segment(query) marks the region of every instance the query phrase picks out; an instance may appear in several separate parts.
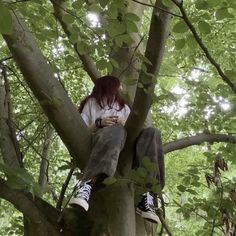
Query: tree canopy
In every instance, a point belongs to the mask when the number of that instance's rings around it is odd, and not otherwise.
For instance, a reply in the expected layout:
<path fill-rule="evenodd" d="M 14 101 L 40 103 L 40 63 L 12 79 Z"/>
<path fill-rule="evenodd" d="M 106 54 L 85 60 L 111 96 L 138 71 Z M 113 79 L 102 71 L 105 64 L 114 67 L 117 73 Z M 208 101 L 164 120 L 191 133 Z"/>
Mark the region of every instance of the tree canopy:
<path fill-rule="evenodd" d="M 0 40 L 0 116 L 1 120 L 0 127 L 0 235 L 23 235 L 25 223 L 23 215 L 31 219 L 41 219 L 39 207 L 48 203 L 59 210 L 67 206 L 75 178 L 79 178 L 89 155 L 91 134 L 79 115 L 76 106 L 92 89 L 94 81 L 101 75 L 112 74 L 120 78 L 125 89 L 124 96 L 132 111 L 126 125 L 129 134 L 126 147 L 121 155 L 120 177 L 108 179 L 106 185 L 112 185 L 116 182 L 127 180 L 135 184 L 145 184 L 145 174 L 152 166 L 148 161 L 132 175 L 126 174 L 130 164 L 124 157 L 131 156 L 131 146 L 143 126 L 147 116 L 152 118 L 153 125 L 161 130 L 166 164 L 166 185 L 163 191 L 165 209 L 160 214 L 166 216 L 162 223 L 165 231 L 169 235 L 234 235 L 236 231 L 236 144 L 236 33 L 235 29 L 236 11 L 236 0 L 167 0 L 147 1 L 101 0 L 97 1 L 31 0 L 0 0 L 0 32 L 3 36 Z M 27 194 L 31 196 L 37 203 L 32 203 Z M 159 225 L 157 231 L 162 231 Z"/>

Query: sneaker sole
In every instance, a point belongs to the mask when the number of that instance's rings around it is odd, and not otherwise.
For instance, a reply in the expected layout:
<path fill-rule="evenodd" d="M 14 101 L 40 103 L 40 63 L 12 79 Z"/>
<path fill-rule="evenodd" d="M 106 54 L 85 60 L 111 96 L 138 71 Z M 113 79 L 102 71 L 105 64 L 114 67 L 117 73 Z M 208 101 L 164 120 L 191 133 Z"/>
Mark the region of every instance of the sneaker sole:
<path fill-rule="evenodd" d="M 136 211 L 137 215 L 138 214 L 143 218 L 153 223 L 161 223 L 159 218 L 156 214 L 148 212 L 144 212 L 137 208 Z"/>
<path fill-rule="evenodd" d="M 86 211 L 88 211 L 89 205 L 84 199 L 78 198 L 72 198 L 69 203 L 70 206 L 75 207 L 80 206 Z"/>

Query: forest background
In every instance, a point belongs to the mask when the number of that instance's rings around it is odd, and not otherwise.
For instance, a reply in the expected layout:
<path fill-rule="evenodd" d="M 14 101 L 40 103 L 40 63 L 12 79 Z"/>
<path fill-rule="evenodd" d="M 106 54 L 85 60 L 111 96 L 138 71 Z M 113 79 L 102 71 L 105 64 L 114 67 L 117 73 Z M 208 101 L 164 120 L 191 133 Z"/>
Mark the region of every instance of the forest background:
<path fill-rule="evenodd" d="M 125 152 L 130 156 L 130 146 L 140 130 L 147 115 L 152 118 L 153 125 L 161 130 L 166 164 L 166 185 L 163 191 L 165 204 L 165 219 L 162 226 L 145 226 L 145 232 L 154 235 L 160 234 L 185 236 L 194 235 L 236 235 L 236 229 L 236 156 L 236 31 L 236 2 L 232 0 L 170 0 L 144 1 L 103 0 L 95 1 L 29 0 L 0 0 L 0 32 L 3 36 L 0 40 L 0 68 L 1 76 L 0 99 L 0 150 L 0 235 L 31 235 L 30 222 L 41 217 L 50 222 L 48 228 L 56 224 L 40 214 L 45 211 L 43 204 L 34 203 L 35 198 L 51 204 L 59 213 L 66 205 L 71 193 L 75 178 L 79 178 L 81 173 L 78 167 L 83 168 L 88 154 L 90 134 L 76 110 L 76 106 L 92 89 L 93 83 L 100 75 L 111 74 L 118 76 L 122 81 L 125 92 L 125 97 L 132 108 L 132 112 L 127 123 L 127 130 L 131 134 Z M 120 182 L 146 187 L 146 172 L 153 168 L 147 159 L 138 170 L 130 172 L 130 163 L 122 159 L 119 176 L 107 180 L 108 189 Z M 138 235 L 137 226 L 130 225 L 122 232 L 133 232 L 129 235 Z M 115 228 L 112 222 L 108 222 L 105 228 Z M 160 193 L 160 189 L 153 186 L 153 190 Z M 125 220 L 126 216 L 118 215 L 116 221 L 119 217 Z M 31 214 L 29 208 L 38 214 Z M 129 206 L 129 215 L 133 212 Z"/>

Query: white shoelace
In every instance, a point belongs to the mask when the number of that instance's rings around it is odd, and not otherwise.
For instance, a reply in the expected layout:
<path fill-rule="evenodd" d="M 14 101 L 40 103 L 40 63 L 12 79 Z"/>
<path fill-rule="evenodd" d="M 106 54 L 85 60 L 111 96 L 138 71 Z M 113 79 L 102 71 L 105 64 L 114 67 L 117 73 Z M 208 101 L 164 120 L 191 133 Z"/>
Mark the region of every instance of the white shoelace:
<path fill-rule="evenodd" d="M 152 206 L 154 206 L 154 197 L 148 192 L 147 191 L 145 198 L 145 207 L 150 210 L 154 210 L 150 208 L 150 204 Z"/>
<path fill-rule="evenodd" d="M 84 182 L 81 186 L 81 182 L 78 187 L 79 188 L 76 192 L 77 197 L 83 197 L 87 202 L 89 198 L 90 197 L 90 193 L 92 188 L 89 184 L 85 183 Z"/>

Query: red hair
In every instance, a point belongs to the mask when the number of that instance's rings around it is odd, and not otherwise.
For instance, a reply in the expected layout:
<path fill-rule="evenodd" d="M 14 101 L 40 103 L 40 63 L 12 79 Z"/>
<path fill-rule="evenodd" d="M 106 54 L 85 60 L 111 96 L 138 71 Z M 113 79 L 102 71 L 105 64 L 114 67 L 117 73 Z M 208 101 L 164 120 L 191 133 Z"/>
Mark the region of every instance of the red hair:
<path fill-rule="evenodd" d="M 119 92 L 120 82 L 118 78 L 113 76 L 108 75 L 110 76 L 105 76 L 101 77 L 95 81 L 95 84 L 91 94 L 86 97 L 80 104 L 79 109 L 80 114 L 89 98 L 95 98 L 98 104 L 101 108 L 104 108 L 107 104 L 111 110 L 114 103 L 118 103 L 119 107 L 119 111 L 120 110 L 125 107 L 125 103 Z"/>

